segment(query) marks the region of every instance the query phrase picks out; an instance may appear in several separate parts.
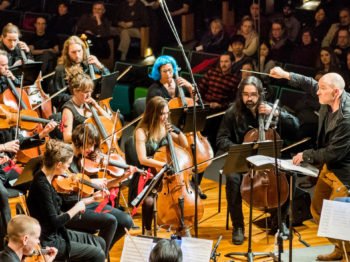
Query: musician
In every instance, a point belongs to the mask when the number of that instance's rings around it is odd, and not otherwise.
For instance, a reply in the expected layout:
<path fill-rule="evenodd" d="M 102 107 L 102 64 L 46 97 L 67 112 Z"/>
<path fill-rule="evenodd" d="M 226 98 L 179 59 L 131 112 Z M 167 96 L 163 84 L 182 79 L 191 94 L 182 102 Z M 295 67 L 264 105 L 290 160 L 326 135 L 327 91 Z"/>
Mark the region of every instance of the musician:
<path fill-rule="evenodd" d="M 87 205 L 100 199 L 103 197 L 103 191 L 96 191 L 91 197 L 82 199 L 66 212 L 61 213 L 62 202 L 51 183 L 55 176 L 63 174 L 69 167 L 73 157 L 73 150 L 71 146 L 62 142 L 51 139 L 46 144 L 46 148 L 43 159 L 43 167 L 35 174 L 28 194 L 27 203 L 31 216 L 35 217 L 39 221 L 42 228 L 42 234 L 40 238 L 43 245 L 56 247 L 58 251 L 56 258 L 59 260 L 81 261 L 100 262 L 105 262 L 105 251 L 106 247 L 105 242 L 101 237 L 86 233 L 67 230 L 65 225 L 79 213 L 84 213 Z"/>
<path fill-rule="evenodd" d="M 174 142 L 184 148 L 188 146 L 187 140 L 184 134 L 177 128 L 168 123 L 169 108 L 166 100 L 159 96 L 154 97 L 147 103 L 145 112 L 143 117 L 135 129 L 135 134 L 134 132 L 137 158 L 140 164 L 148 167 L 161 168 L 166 164 L 165 162 L 156 160 L 151 158 L 159 148 L 168 144 L 168 140 L 166 138 L 167 132 L 170 132 Z M 153 195 L 147 197 L 144 201 L 142 207 L 142 214 L 143 224 L 146 230 L 145 235 L 152 235 L 151 228 L 153 213 L 153 204 L 154 200 Z M 133 180 L 138 179 L 134 175 Z"/>
<path fill-rule="evenodd" d="M 186 96 L 189 97 L 191 92 L 193 91 L 193 86 L 186 80 L 179 76 L 175 82 L 174 78 L 174 74 L 178 71 L 178 67 L 177 63 L 173 57 L 165 55 L 158 57 L 153 66 L 152 71 L 149 77 L 156 81 L 156 82 L 151 85 L 148 89 L 147 97 L 146 99 L 146 103 L 152 98 L 156 96 L 160 96 L 168 100 L 179 96 L 178 90 L 178 86 L 182 86 L 185 87 L 184 90 Z"/>
<path fill-rule="evenodd" d="M 80 124 L 92 116 L 91 109 L 86 105 L 91 104 L 96 110 L 98 114 L 105 117 L 109 119 L 108 113 L 101 108 L 98 104 L 91 96 L 94 86 L 93 81 L 85 74 L 78 71 L 75 75 L 72 71 L 69 81 L 69 89 L 72 95 L 71 99 L 66 102 L 62 107 L 63 111 L 62 114 L 62 118 L 64 122 L 65 128 L 65 132 L 63 133 L 64 141 L 67 142 L 72 142 L 72 131 Z"/>
<path fill-rule="evenodd" d="M 241 81 L 238 88 L 238 94 L 233 104 L 226 112 L 221 122 L 218 132 L 216 141 L 218 149 L 218 153 L 222 153 L 228 151 L 231 145 L 243 143 L 245 134 L 253 127 L 255 128 L 259 127 L 258 120 L 259 115 L 269 115 L 272 109 L 271 105 L 264 102 L 264 93 L 262 84 L 260 80 L 253 76 L 249 76 Z M 242 179 L 242 174 L 237 174 L 233 173 L 226 176 L 226 196 L 233 226 L 232 242 L 237 245 L 244 243 L 244 221 L 242 209 L 242 200 L 240 190 L 240 186 Z M 279 134 L 284 137 L 292 137 L 297 133 L 299 126 L 298 119 L 284 110 L 278 109 L 274 114 L 280 118 L 280 129 L 284 132 Z M 284 235 L 288 235 L 288 230 L 283 222 L 283 229 Z M 272 218 L 273 222 L 276 225 L 274 229 L 277 230 L 276 218 Z M 286 212 L 283 212 L 283 221 L 286 216 Z"/>
<path fill-rule="evenodd" d="M 19 37 L 21 37 L 21 34 L 17 26 L 12 24 L 13 23 L 8 23 L 5 27 L 4 25 L 1 36 L 0 48 L 1 50 L 5 50 L 7 53 L 9 66 L 18 65 L 22 64 L 22 60 L 24 60 L 21 54 L 21 50 L 23 50 L 27 58 L 27 59 L 34 60 L 30 52 L 30 50 L 26 43 L 22 41 L 19 41 Z"/>
<path fill-rule="evenodd" d="M 181 248 L 175 240 L 161 239 L 161 240 L 157 242 L 157 243 L 152 250 L 149 257 L 149 261 L 152 262 L 161 262 L 165 261 L 170 262 L 183 262 L 182 258 L 183 256 Z"/>
<path fill-rule="evenodd" d="M 45 142 L 44 138 L 58 125 L 52 121 L 46 125 L 42 132 L 36 135 L 29 137 L 24 137 L 20 134 L 17 140 L 15 140 L 16 136 L 16 129 L 14 128 L 0 130 L 0 154 L 2 154 L 2 161 L 0 161 L 0 229 L 0 250 L 4 249 L 3 248 L 3 242 L 2 240 L 6 234 L 6 226 L 9 221 L 11 217 L 11 213 L 10 208 L 8 202 L 8 193 L 6 188 L 11 187 L 9 182 L 12 180 L 17 179 L 20 171 L 14 166 L 12 162 L 8 162 L 15 154 L 19 149 L 26 149 L 39 146 Z"/>
<path fill-rule="evenodd" d="M 96 56 L 91 55 L 87 58 L 86 52 L 86 48 L 83 42 L 79 37 L 75 36 L 70 36 L 65 42 L 63 46 L 62 55 L 58 60 L 58 64 L 55 70 L 55 76 L 54 74 L 53 84 L 50 86 L 49 91 L 50 95 L 52 95 L 63 88 L 68 85 L 67 79 L 67 75 L 72 71 L 80 70 L 81 72 L 88 73 L 89 71 L 89 65 L 93 65 L 94 73 L 100 75 L 106 75 L 110 74 L 109 70 L 100 62 Z M 67 89 L 65 92 L 61 93 L 52 99 L 54 105 L 59 111 L 65 102 L 71 98 Z"/>
<path fill-rule="evenodd" d="M 8 87 L 8 78 L 16 85 L 20 85 L 20 81 L 15 77 L 9 69 L 8 62 L 7 52 L 3 50 L 0 50 L 0 94 L 2 94 Z"/>
<path fill-rule="evenodd" d="M 20 262 L 24 256 L 30 256 L 37 247 L 40 242 L 39 238 L 41 233 L 41 228 L 39 222 L 35 218 L 25 215 L 17 215 L 9 221 L 7 226 L 8 238 L 8 245 L 6 246 L 4 251 L 0 252 L 0 261 L 5 262 Z M 53 247 L 45 248 L 50 251 L 48 254 L 43 254 L 45 262 L 52 262 L 55 258 L 57 253 L 57 249 Z"/>
<path fill-rule="evenodd" d="M 318 133 L 316 147 L 299 153 L 293 157 L 293 164 L 298 165 L 303 162 L 323 166 L 318 178 L 314 195 L 311 205 L 311 213 L 315 221 L 319 222 L 324 199 L 333 199 L 336 197 L 348 196 L 348 185 L 350 185 L 349 169 L 350 167 L 350 117 L 350 94 L 344 90 L 345 83 L 342 77 L 336 73 L 328 73 L 321 77 L 318 82 L 312 78 L 286 71 L 278 67 L 274 67 L 270 72 L 270 76 L 277 78 L 281 78 L 288 79 L 291 85 L 303 89 L 308 93 L 312 93 L 316 97 L 317 94 L 320 103 Z M 333 239 L 328 239 L 335 244 L 335 248 L 332 253 L 325 255 L 320 255 L 316 258 L 321 261 L 338 260 L 346 261 L 344 256 L 341 242 Z M 347 256 L 349 256 L 350 249 L 347 243 L 346 248 Z"/>

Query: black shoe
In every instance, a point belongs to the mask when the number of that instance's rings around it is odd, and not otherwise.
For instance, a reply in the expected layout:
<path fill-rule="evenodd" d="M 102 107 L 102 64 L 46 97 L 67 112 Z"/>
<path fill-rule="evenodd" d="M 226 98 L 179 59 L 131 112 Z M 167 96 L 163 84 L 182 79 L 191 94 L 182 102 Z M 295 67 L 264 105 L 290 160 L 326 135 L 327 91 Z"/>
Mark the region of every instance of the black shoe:
<path fill-rule="evenodd" d="M 242 245 L 244 241 L 244 228 L 238 227 L 239 228 L 234 228 L 232 234 L 232 240 L 233 244 L 238 245 Z"/>

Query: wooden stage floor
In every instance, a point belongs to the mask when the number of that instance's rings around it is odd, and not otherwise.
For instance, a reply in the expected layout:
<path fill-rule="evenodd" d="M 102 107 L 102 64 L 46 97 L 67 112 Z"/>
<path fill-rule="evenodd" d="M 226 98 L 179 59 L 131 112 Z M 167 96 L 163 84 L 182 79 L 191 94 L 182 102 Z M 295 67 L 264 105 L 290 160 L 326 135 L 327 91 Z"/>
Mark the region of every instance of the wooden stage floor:
<path fill-rule="evenodd" d="M 246 224 L 245 232 L 246 240 L 243 245 L 238 246 L 232 244 L 232 227 L 230 222 L 230 229 L 226 230 L 226 208 L 225 185 L 222 186 L 221 207 L 221 212 L 218 214 L 218 200 L 219 184 L 211 180 L 203 178 L 201 188 L 207 194 L 208 198 L 203 201 L 205 207 L 203 217 L 200 221 L 198 231 L 199 238 L 209 239 L 213 240 L 213 246 L 221 234 L 223 237 L 217 251 L 217 252 L 222 254 L 218 259 L 218 261 L 229 261 L 230 259 L 223 256 L 230 252 L 246 252 L 248 247 L 248 243 L 247 239 L 248 235 L 248 226 L 249 210 L 246 205 L 243 206 L 243 210 Z M 305 221 L 303 225 L 296 227 L 297 231 L 301 234 L 303 240 L 312 246 L 326 245 L 331 243 L 325 238 L 317 237 L 317 225 L 311 220 Z M 269 252 L 274 250 L 274 237 L 269 235 L 268 237 L 269 243 L 268 245 L 265 230 L 260 228 L 253 224 L 253 229 L 252 248 L 253 252 Z M 124 238 L 115 244 L 110 253 L 111 258 L 111 262 L 115 262 L 120 261 L 123 246 Z M 294 233 L 293 244 L 293 249 L 305 247 L 303 244 L 298 241 L 298 237 Z M 172 234 L 161 228 L 158 232 L 159 237 L 169 238 Z M 141 228 L 141 216 L 140 211 L 134 216 L 134 223 Z M 130 233 L 136 236 L 141 234 L 141 229 L 136 230 L 131 230 Z M 262 258 L 253 260 L 257 261 L 272 261 L 272 258 Z M 284 247 L 287 251 L 289 245 L 289 241 L 284 241 Z M 255 217 L 262 213 L 258 211 L 253 211 L 253 217 Z M 245 261 L 246 259 L 242 257 L 237 257 L 236 261 Z M 123 190 L 125 196 L 127 197 L 127 189 Z M 190 232 L 194 235 L 194 229 Z M 14 211 L 13 205 L 10 210 Z M 121 199 L 121 204 L 124 205 Z"/>

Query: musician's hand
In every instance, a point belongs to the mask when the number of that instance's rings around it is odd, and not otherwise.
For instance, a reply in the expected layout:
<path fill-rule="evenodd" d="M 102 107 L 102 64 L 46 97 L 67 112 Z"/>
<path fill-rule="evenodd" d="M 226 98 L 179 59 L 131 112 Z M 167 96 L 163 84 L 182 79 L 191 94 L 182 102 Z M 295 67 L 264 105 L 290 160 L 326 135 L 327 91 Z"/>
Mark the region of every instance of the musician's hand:
<path fill-rule="evenodd" d="M 130 172 L 130 175 L 136 173 L 137 171 L 137 167 L 130 165 L 129 166 L 129 167 L 127 171 L 125 172 Z"/>
<path fill-rule="evenodd" d="M 48 248 L 50 252 L 49 253 L 44 255 L 45 259 L 46 262 L 50 262 L 54 261 L 55 258 L 58 252 L 58 250 L 54 247 L 46 247 L 47 250 Z"/>
<path fill-rule="evenodd" d="M 6 70 L 5 75 L 6 77 L 11 79 L 13 82 L 15 79 L 15 78 L 11 71 L 10 70 Z"/>
<path fill-rule="evenodd" d="M 299 153 L 293 157 L 292 161 L 294 165 L 299 165 L 303 160 L 303 153 L 301 152 Z"/>
<path fill-rule="evenodd" d="M 168 176 L 174 175 L 175 173 L 174 169 L 172 168 L 174 167 L 168 167 L 168 168 L 166 172 Z"/>
<path fill-rule="evenodd" d="M 168 132 L 172 132 L 173 131 L 172 126 L 168 121 L 165 125 L 166 129 Z"/>
<path fill-rule="evenodd" d="M 10 141 L 2 145 L 4 147 L 2 148 L 1 146 L 2 151 L 9 152 L 11 152 L 16 153 L 19 149 L 20 148 L 19 145 L 19 140 L 14 140 Z"/>
<path fill-rule="evenodd" d="M 39 134 L 39 138 L 41 139 L 48 136 L 50 132 L 54 130 L 58 124 L 56 124 L 58 123 L 53 121 L 55 120 L 51 120 Z"/>
<path fill-rule="evenodd" d="M 94 201 L 98 201 L 104 199 L 105 197 L 110 195 L 110 192 L 106 189 L 104 190 L 100 190 L 96 192 L 92 195 L 94 200 Z"/>
<path fill-rule="evenodd" d="M 209 105 L 211 106 L 209 107 L 213 109 L 217 108 L 221 108 L 221 105 L 220 104 L 215 102 L 211 102 Z"/>
<path fill-rule="evenodd" d="M 25 53 L 29 53 L 30 51 L 30 50 L 26 43 L 22 41 L 19 41 L 17 45 L 19 45 L 17 46 L 25 52 Z"/>
<path fill-rule="evenodd" d="M 282 79 L 282 78 L 290 80 L 290 76 L 289 72 L 288 72 L 284 70 L 280 67 L 275 67 L 270 70 L 270 77 L 276 78 L 278 79 Z"/>
<path fill-rule="evenodd" d="M 269 115 L 271 113 L 272 109 L 273 108 L 269 105 L 265 103 L 261 103 L 263 104 L 260 104 L 258 109 L 258 113 L 261 114 Z M 278 110 L 276 110 L 274 114 L 274 116 L 278 116 L 279 114 Z"/>
<path fill-rule="evenodd" d="M 105 188 L 107 185 L 107 179 L 105 178 L 98 178 L 96 179 L 91 179 L 91 182 L 96 185 L 100 187 Z"/>
<path fill-rule="evenodd" d="M 87 98 L 85 102 L 88 104 L 90 104 L 94 107 L 96 108 L 98 105 L 96 101 L 91 97 Z"/>
<path fill-rule="evenodd" d="M 191 83 L 184 79 L 185 78 L 179 77 L 177 79 L 177 84 L 178 86 L 182 86 L 186 87 L 189 91 L 191 93 L 193 92 L 194 88 Z"/>
<path fill-rule="evenodd" d="M 103 66 L 100 62 L 96 56 L 92 55 L 90 55 L 87 59 L 88 63 L 94 65 L 98 68 L 100 69 L 104 67 Z"/>
<path fill-rule="evenodd" d="M 83 213 L 85 212 L 86 208 L 84 201 L 85 200 L 81 200 L 75 204 L 73 208 L 75 208 L 78 214 L 79 212 Z"/>

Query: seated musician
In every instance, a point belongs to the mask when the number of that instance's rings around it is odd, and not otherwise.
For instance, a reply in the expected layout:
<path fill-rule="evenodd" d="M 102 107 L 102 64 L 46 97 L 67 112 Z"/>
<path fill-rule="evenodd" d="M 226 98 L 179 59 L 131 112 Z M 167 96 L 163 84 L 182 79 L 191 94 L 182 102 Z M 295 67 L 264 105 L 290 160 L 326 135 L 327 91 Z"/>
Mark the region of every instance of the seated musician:
<path fill-rule="evenodd" d="M 184 134 L 177 128 L 168 123 L 168 118 L 169 110 L 167 102 L 164 98 L 157 96 L 151 99 L 147 104 L 144 115 L 142 119 L 135 129 L 135 140 L 137 157 L 133 156 L 129 157 L 137 161 L 138 160 L 141 165 L 149 167 L 162 168 L 166 163 L 151 158 L 157 150 L 159 148 L 168 144 L 166 137 L 167 132 L 170 132 L 174 142 L 183 147 L 187 147 L 188 143 Z M 152 235 L 151 228 L 153 213 L 153 195 L 147 197 L 144 201 L 142 207 L 142 218 L 146 231 L 145 235 Z M 133 181 L 137 181 L 138 177 L 134 176 Z M 135 189 L 137 189 L 137 185 Z"/>
<path fill-rule="evenodd" d="M 8 87 L 8 78 L 16 85 L 20 85 L 20 81 L 15 77 L 9 69 L 8 62 L 7 52 L 3 50 L 0 50 L 0 94 L 2 94 Z"/>
<path fill-rule="evenodd" d="M 181 262 L 183 261 L 182 257 L 183 257 L 182 251 L 179 245 L 175 240 L 161 239 L 161 240 L 157 242 L 157 243 L 152 250 L 149 257 L 149 261 L 152 262 L 161 262 L 165 261 L 172 262 Z"/>
<path fill-rule="evenodd" d="M 88 104 L 92 105 L 96 110 L 98 114 L 105 117 L 109 119 L 109 115 L 105 112 L 91 96 L 94 86 L 93 82 L 86 74 L 82 73 L 79 73 L 70 75 L 69 84 L 69 89 L 72 95 L 71 99 L 66 102 L 63 106 L 62 119 L 64 122 L 65 127 L 65 131 L 63 135 L 65 142 L 72 142 L 72 131 L 80 124 L 92 116 L 91 110 L 88 106 Z"/>
<path fill-rule="evenodd" d="M 40 242 L 39 238 L 41 233 L 41 228 L 39 222 L 34 218 L 29 216 L 23 215 L 17 215 L 9 221 L 7 226 L 8 238 L 8 243 L 4 250 L 5 251 L 0 252 L 0 261 L 5 262 L 20 262 L 24 256 L 29 256 L 33 254 L 34 250 L 40 246 Z M 50 252 L 43 254 L 45 262 L 52 262 L 55 258 L 57 253 L 57 249 L 53 247 L 45 248 Z"/>
<path fill-rule="evenodd" d="M 116 208 L 115 208 L 108 204 L 99 212 L 95 212 L 95 210 L 99 204 L 97 201 L 86 206 L 86 209 L 80 218 L 75 217 L 66 224 L 66 227 L 75 230 L 92 232 L 90 230 L 99 230 L 98 235 L 104 239 L 106 243 L 106 255 L 113 246 L 125 233 L 124 227 L 129 230 L 133 224 L 133 221 L 129 215 Z M 100 136 L 96 127 L 91 124 L 81 124 L 75 128 L 72 135 L 73 149 L 73 160 L 70 166 L 70 170 L 74 173 L 82 173 L 82 154 L 88 159 L 97 161 L 96 156 L 100 150 Z M 77 201 L 77 193 L 73 192 L 72 194 L 59 194 L 62 198 L 64 205 L 62 209 L 64 212 L 67 208 L 71 208 Z M 107 183 L 107 178 L 95 178 L 90 180 L 91 182 L 105 188 Z M 135 171 L 131 168 L 126 171 L 124 176 L 128 176 Z M 116 182 L 112 184 L 108 183 L 108 189 L 112 186 L 119 186 Z M 87 143 L 84 147 L 84 134 L 86 132 L 86 139 Z M 83 146 L 86 152 L 83 154 Z M 108 212 L 103 212 L 108 210 Z"/>
<path fill-rule="evenodd" d="M 22 49 L 27 59 L 34 60 L 30 52 L 30 50 L 28 46 L 25 42 L 21 41 L 19 41 L 19 36 L 20 38 L 21 34 L 17 26 L 12 24 L 13 23 L 9 23 L 3 28 L 2 32 L 0 45 L 0 49 L 6 51 L 8 56 L 8 62 L 9 66 L 18 65 L 22 64 L 22 60 L 26 60 L 22 57 L 21 52 Z"/>
<path fill-rule="evenodd" d="M 105 262 L 105 251 L 106 247 L 105 242 L 101 237 L 86 233 L 73 231 L 66 229 L 66 224 L 77 215 L 84 213 L 87 205 L 102 198 L 104 194 L 102 191 L 95 192 L 91 197 L 85 198 L 76 203 L 72 208 L 62 214 L 61 210 L 62 202 L 55 189 L 51 184 L 55 176 L 63 174 L 68 169 L 73 158 L 73 150 L 71 145 L 52 139 L 46 143 L 46 149 L 43 159 L 43 166 L 39 171 L 35 173 L 34 178 L 30 187 L 27 202 L 30 214 L 38 220 L 42 228 L 42 233 L 40 239 L 43 245 L 56 247 L 58 251 L 56 258 L 59 260 L 80 261 L 101 262 Z"/>
<path fill-rule="evenodd" d="M 80 72 L 89 73 L 89 65 L 92 65 L 95 74 L 104 75 L 109 75 L 110 73 L 108 69 L 100 62 L 96 56 L 91 55 L 87 58 L 86 52 L 86 48 L 83 42 L 79 37 L 75 36 L 71 36 L 65 41 L 62 52 L 62 56 L 58 60 L 58 64 L 55 70 L 55 73 L 52 85 L 50 86 L 49 91 L 50 95 L 52 95 L 66 86 L 67 86 L 67 75 L 72 71 L 80 70 Z M 58 95 L 52 99 L 53 106 L 55 106 L 59 112 L 64 103 L 70 99 L 69 92 L 66 90 Z"/>
<path fill-rule="evenodd" d="M 178 67 L 177 63 L 173 57 L 165 55 L 162 56 L 158 57 L 153 66 L 152 71 L 149 77 L 156 81 L 156 82 L 151 85 L 148 89 L 147 97 L 146 99 L 146 103 L 155 96 L 160 96 L 168 100 L 179 96 L 178 90 L 178 86 L 182 86 L 186 87 L 184 90 L 185 96 L 190 97 L 190 92 L 192 92 L 193 88 L 191 84 L 188 81 L 181 77 L 178 77 L 176 83 L 174 79 L 174 73 L 178 72 Z"/>
<path fill-rule="evenodd" d="M 13 158 L 17 151 L 21 149 L 26 149 L 39 146 L 44 143 L 44 138 L 58 125 L 54 122 L 50 122 L 50 123 L 46 125 L 42 132 L 34 136 L 28 137 L 24 137 L 20 134 L 19 137 L 16 141 L 16 129 L 14 128 L 0 130 L 0 153 L 2 157 L 0 168 L 0 239 L 3 239 L 6 234 L 6 226 L 9 221 L 11 217 L 11 213 L 10 208 L 8 202 L 8 193 L 6 188 L 11 186 L 9 182 L 12 180 L 17 179 L 19 174 L 17 170 L 17 167 L 13 165 L 13 162 L 9 161 L 12 157 Z M 4 249 L 3 248 L 3 241 L 0 241 L 0 250 Z"/>
<path fill-rule="evenodd" d="M 271 105 L 264 102 L 263 86 L 260 80 L 254 76 L 250 76 L 241 81 L 238 90 L 238 94 L 234 103 L 226 112 L 220 125 L 217 136 L 217 146 L 220 153 L 228 151 L 230 146 L 243 143 L 245 134 L 252 128 L 258 128 L 258 114 L 269 115 L 272 109 Z M 240 191 L 240 187 L 242 180 L 242 174 L 226 174 L 226 196 L 233 226 L 232 242 L 237 245 L 244 243 L 244 221 L 242 209 L 242 199 Z M 279 129 L 281 137 L 286 138 L 293 138 L 298 132 L 299 124 L 298 119 L 284 110 L 278 109 L 274 114 L 280 118 Z M 272 214 L 272 229 L 277 230 L 277 216 Z M 286 220 L 287 203 L 282 208 L 282 221 Z M 288 236 L 288 230 L 284 222 L 282 229 L 284 235 Z"/>

